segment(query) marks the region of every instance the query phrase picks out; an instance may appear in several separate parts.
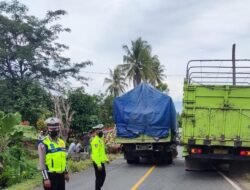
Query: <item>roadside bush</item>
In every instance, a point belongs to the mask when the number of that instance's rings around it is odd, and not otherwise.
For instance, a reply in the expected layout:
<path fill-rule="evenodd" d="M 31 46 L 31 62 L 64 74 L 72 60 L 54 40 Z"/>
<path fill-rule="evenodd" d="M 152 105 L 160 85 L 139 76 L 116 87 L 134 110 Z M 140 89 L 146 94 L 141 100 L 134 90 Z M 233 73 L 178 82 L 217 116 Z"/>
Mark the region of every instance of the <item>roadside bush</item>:
<path fill-rule="evenodd" d="M 22 146 L 23 131 L 14 126 L 20 123 L 20 114 L 6 114 L 0 111 L 0 160 L 1 164 L 0 177 L 0 189 L 7 187 L 10 185 L 17 183 L 23 180 L 23 179 L 32 178 L 36 170 L 35 164 L 31 164 L 29 163 L 25 152 Z"/>
<path fill-rule="evenodd" d="M 12 185 L 21 181 L 24 179 L 32 178 L 36 171 L 36 169 L 35 165 L 33 165 L 27 162 L 26 157 L 24 151 L 21 147 L 17 146 L 11 146 L 13 147 L 9 148 L 3 153 L 1 155 L 3 159 L 3 163 L 4 165 L 2 173 L 0 175 L 0 187 L 6 187 L 10 185 Z"/>
<path fill-rule="evenodd" d="M 38 130 L 45 130 L 46 129 L 46 125 L 44 119 L 41 118 L 40 117 L 36 123 L 36 126 Z"/>
<path fill-rule="evenodd" d="M 92 165 L 92 161 L 88 159 L 86 160 L 82 160 L 78 161 L 68 160 L 68 168 L 70 173 L 80 172 L 81 171 L 85 169 L 89 166 Z"/>

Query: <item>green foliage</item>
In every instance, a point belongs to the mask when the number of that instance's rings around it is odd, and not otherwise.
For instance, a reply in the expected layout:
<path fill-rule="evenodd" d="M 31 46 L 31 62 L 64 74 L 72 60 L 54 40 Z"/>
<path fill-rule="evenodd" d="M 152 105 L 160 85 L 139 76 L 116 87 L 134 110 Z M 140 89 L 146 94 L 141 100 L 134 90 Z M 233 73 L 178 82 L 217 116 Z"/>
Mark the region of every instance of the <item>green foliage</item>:
<path fill-rule="evenodd" d="M 40 117 L 36 123 L 37 129 L 40 130 L 45 130 L 46 128 L 46 124 L 44 119 L 41 118 Z"/>
<path fill-rule="evenodd" d="M 16 85 L 14 85 L 9 82 L 5 80 L 6 81 L 0 81 L 0 91 L 4 93 L 0 93 L 0 109 L 1 109 L 6 112 L 20 112 L 22 115 L 23 120 L 27 120 L 32 124 L 30 125 L 35 125 L 37 120 L 41 117 L 43 117 L 51 114 L 51 112 L 53 105 L 49 95 L 46 91 L 46 90 L 40 87 L 38 83 L 36 83 L 29 81 L 23 81 L 22 84 Z"/>
<path fill-rule="evenodd" d="M 68 46 L 58 42 L 59 34 L 63 32 L 68 32 L 71 30 L 55 22 L 67 13 L 64 10 L 48 11 L 46 15 L 42 20 L 32 15 L 28 15 L 28 8 L 24 5 L 15 0 L 11 2 L 4 1 L 0 2 L 0 78 L 9 80 L 12 84 L 16 85 L 22 83 L 23 80 L 34 80 L 47 87 L 53 89 L 58 89 L 59 85 L 59 81 L 61 82 L 69 77 L 72 77 L 84 83 L 88 80 L 84 77 L 79 75 L 80 69 L 92 64 L 90 61 L 72 64 L 70 58 L 64 57 L 62 56 L 62 52 L 68 49 Z"/>
<path fill-rule="evenodd" d="M 25 141 L 29 141 L 33 142 L 33 141 L 37 140 L 37 130 L 32 126 L 21 125 L 17 125 L 14 127 L 17 132 L 22 133 L 22 137 Z"/>
<path fill-rule="evenodd" d="M 71 127 L 74 131 L 79 132 L 88 131 L 92 127 L 100 123 L 100 121 L 98 115 L 99 112 L 98 99 L 96 96 L 92 96 L 85 93 L 80 89 L 77 89 L 77 90 L 70 92 L 68 97 L 68 101 L 69 101 L 71 105 L 71 109 L 74 110 L 75 114 L 74 114 Z"/>
<path fill-rule="evenodd" d="M 19 123 L 21 117 L 19 113 L 11 114 L 4 114 L 4 112 L 0 112 L 0 158 L 2 153 L 7 150 L 9 144 L 13 143 L 14 145 L 15 141 L 21 140 L 20 139 L 22 135 L 22 132 L 18 131 L 15 129 L 15 125 Z"/>
<path fill-rule="evenodd" d="M 35 173 L 36 172 L 36 168 L 35 166 L 28 163 L 25 156 L 24 151 L 21 147 L 17 146 L 13 146 L 9 148 L 2 154 L 1 155 L 4 161 L 4 169 L 1 175 L 0 174 L 0 179 L 4 179 L 0 181 L 0 187 L 5 187 L 19 182 L 25 179 L 31 178 Z"/>
<path fill-rule="evenodd" d="M 9 133 L 13 131 L 15 125 L 19 124 L 21 120 L 21 117 L 19 113 L 11 114 L 5 114 L 4 112 L 0 111 L 0 134 L 1 136 L 5 136 Z"/>
<path fill-rule="evenodd" d="M 77 89 L 68 93 L 68 100 L 71 105 L 71 109 L 75 112 L 73 116 L 73 119 L 71 125 L 71 129 L 76 133 L 88 131 L 94 126 L 101 123 L 105 125 L 105 126 L 110 125 L 113 123 L 112 114 L 113 116 L 113 108 L 112 108 L 114 96 L 110 95 L 108 96 L 104 96 L 104 94 L 96 95 L 92 95 L 92 96 L 87 94 L 81 89 Z"/>
<path fill-rule="evenodd" d="M 16 124 L 20 123 L 21 117 L 19 113 L 13 114 L 5 114 L 2 112 L 0 112 L 0 162 L 3 166 L 0 172 L 0 188 L 6 187 L 12 184 L 19 182 L 24 179 L 29 178 L 33 176 L 35 171 L 35 167 L 29 164 L 27 161 L 24 150 L 22 147 L 21 142 L 23 135 L 23 131 L 15 127 Z"/>
<path fill-rule="evenodd" d="M 163 92 L 167 92 L 165 93 L 169 92 L 169 89 L 167 84 L 165 83 L 159 83 L 156 87 L 157 89 Z"/>
<path fill-rule="evenodd" d="M 15 112 L 19 111 L 22 115 L 24 120 L 28 121 L 34 126 L 39 118 L 50 115 L 53 108 L 48 90 L 52 90 L 62 91 L 62 85 L 67 83 L 69 77 L 76 79 L 86 85 L 87 79 L 79 74 L 81 69 L 93 63 L 89 61 L 77 63 L 72 63 L 69 57 L 63 57 L 62 53 L 69 47 L 59 42 L 59 35 L 63 32 L 68 32 L 71 30 L 55 22 L 67 13 L 63 10 L 48 11 L 44 18 L 41 19 L 28 14 L 28 8 L 24 5 L 15 0 L 10 2 L 4 1 L 0 1 L 0 93 L 0 110 L 7 112 Z"/>
<path fill-rule="evenodd" d="M 113 124 L 113 104 L 114 96 L 110 95 L 105 97 L 106 96 L 101 95 L 100 98 L 101 98 L 100 103 L 99 117 L 101 121 L 101 123 L 105 125 L 105 126 Z"/>

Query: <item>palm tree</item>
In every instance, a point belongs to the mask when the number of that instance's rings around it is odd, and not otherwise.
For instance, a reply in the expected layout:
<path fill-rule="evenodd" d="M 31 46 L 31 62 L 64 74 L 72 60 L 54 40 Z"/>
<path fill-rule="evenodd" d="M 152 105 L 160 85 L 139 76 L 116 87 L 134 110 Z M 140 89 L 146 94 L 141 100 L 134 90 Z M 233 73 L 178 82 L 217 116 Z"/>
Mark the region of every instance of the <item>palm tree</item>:
<path fill-rule="evenodd" d="M 126 90 L 124 89 L 128 86 L 127 85 L 125 81 L 125 75 L 120 69 L 120 67 L 116 67 L 113 72 L 110 68 L 109 70 L 109 74 L 110 78 L 105 78 L 104 80 L 104 84 L 109 84 L 108 88 L 107 88 L 106 92 L 109 92 L 111 95 L 118 96 Z"/>
<path fill-rule="evenodd" d="M 152 85 L 156 87 L 158 85 L 163 83 L 164 78 L 166 78 L 166 75 L 164 73 L 164 66 L 160 64 L 160 62 L 158 58 L 158 56 L 153 56 L 152 59 L 153 65 L 152 63 L 152 68 L 153 74 L 148 80 L 148 82 L 152 84 Z"/>
<path fill-rule="evenodd" d="M 169 89 L 167 83 L 160 83 L 156 86 L 155 86 L 157 89 L 163 92 L 168 94 L 169 93 Z"/>
<path fill-rule="evenodd" d="M 157 82 L 158 84 L 158 80 L 161 81 L 163 76 L 163 71 L 157 56 L 151 56 L 151 47 L 148 43 L 147 41 L 143 41 L 140 37 L 136 40 L 131 42 L 132 44 L 131 50 L 127 45 L 123 46 L 124 51 L 125 49 L 126 54 L 123 59 L 124 59 L 124 64 L 120 65 L 121 70 L 125 73 L 126 73 L 126 78 L 133 82 L 134 87 L 135 87 L 143 81 L 151 83 L 152 85 L 156 85 Z"/>

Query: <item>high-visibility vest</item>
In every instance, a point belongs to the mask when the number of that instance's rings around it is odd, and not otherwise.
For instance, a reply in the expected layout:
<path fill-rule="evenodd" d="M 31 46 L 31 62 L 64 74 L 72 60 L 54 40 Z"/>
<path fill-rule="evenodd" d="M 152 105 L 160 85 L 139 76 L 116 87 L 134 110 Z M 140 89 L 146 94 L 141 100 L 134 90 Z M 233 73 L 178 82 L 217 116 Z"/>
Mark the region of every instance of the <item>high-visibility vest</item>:
<path fill-rule="evenodd" d="M 63 173 L 65 171 L 66 167 L 66 151 L 65 144 L 63 140 L 59 138 L 58 137 L 57 142 L 51 141 L 49 137 L 48 136 L 43 140 L 43 144 L 46 146 L 46 150 L 45 163 L 47 168 L 49 172 Z"/>
<path fill-rule="evenodd" d="M 106 156 L 105 146 L 103 138 L 100 138 L 100 137 L 96 135 L 91 141 L 91 158 L 94 163 L 99 167 L 101 167 L 101 163 L 106 163 L 104 162 L 108 161 L 107 154 Z"/>

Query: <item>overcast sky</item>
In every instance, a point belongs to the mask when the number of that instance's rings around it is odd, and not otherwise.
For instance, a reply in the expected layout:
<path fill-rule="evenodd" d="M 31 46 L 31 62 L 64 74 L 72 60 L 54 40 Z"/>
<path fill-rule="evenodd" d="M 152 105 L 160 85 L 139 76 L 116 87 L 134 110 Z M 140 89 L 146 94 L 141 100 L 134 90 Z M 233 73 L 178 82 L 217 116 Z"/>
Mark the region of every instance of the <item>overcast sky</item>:
<path fill-rule="evenodd" d="M 186 64 L 189 59 L 196 59 L 231 58 L 231 50 L 233 42 L 237 44 L 236 51 L 237 58 L 250 58 L 250 0 L 104 0 L 19 0 L 28 6 L 30 13 L 39 17 L 43 17 L 48 10 L 64 9 L 69 13 L 62 20 L 63 25 L 70 28 L 73 32 L 61 35 L 60 41 L 70 46 L 70 50 L 64 53 L 74 61 L 80 61 L 89 60 L 93 61 L 94 65 L 85 69 L 88 72 L 96 72 L 101 74 L 93 74 L 83 73 L 86 77 L 90 77 L 89 86 L 85 88 L 87 93 L 96 93 L 100 91 L 104 92 L 106 87 L 102 84 L 106 75 L 100 73 L 108 73 L 109 68 L 113 69 L 117 65 L 122 63 L 124 52 L 121 45 L 126 45 L 131 46 L 131 40 L 141 37 L 152 45 L 153 54 L 158 55 L 161 62 L 165 67 L 165 74 L 168 76 L 166 80 L 170 89 L 170 94 L 175 101 L 181 101 L 182 97 L 183 80 L 185 75 Z M 73 83 L 72 86 L 77 86 L 77 83 Z"/>

